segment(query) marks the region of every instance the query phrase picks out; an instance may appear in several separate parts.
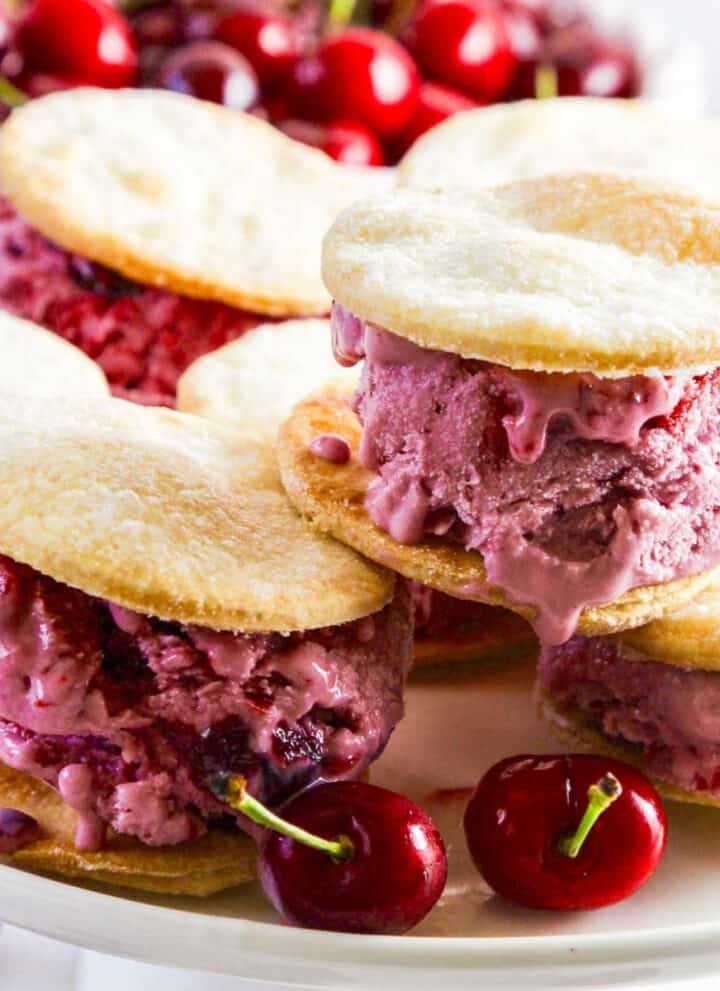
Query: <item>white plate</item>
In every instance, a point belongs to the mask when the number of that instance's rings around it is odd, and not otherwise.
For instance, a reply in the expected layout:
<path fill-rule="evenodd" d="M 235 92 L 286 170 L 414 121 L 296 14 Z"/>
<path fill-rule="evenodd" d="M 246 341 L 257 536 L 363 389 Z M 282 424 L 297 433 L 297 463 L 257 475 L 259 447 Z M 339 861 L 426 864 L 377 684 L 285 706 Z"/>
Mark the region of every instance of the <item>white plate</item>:
<path fill-rule="evenodd" d="M 57 882 L 0 865 L 0 915 L 6 922 L 85 947 L 149 962 L 319 988 L 494 988 L 528 986 L 537 989 L 596 987 L 638 981 L 659 983 L 706 974 L 720 967 L 720 811 L 677 806 L 670 807 L 670 845 L 660 870 L 643 891 L 619 906 L 591 913 L 564 914 L 534 913 L 514 908 L 491 896 L 467 860 L 459 824 L 465 797 L 452 790 L 470 787 L 491 763 L 508 754 L 559 749 L 536 717 L 530 697 L 532 663 L 489 669 L 457 669 L 454 674 L 426 674 L 415 677 L 409 692 L 407 716 L 373 774 L 374 781 L 410 794 L 432 811 L 448 842 L 452 873 L 445 898 L 415 934 L 405 937 L 363 937 L 298 930 L 277 924 L 254 885 L 203 900 L 141 897 Z"/>

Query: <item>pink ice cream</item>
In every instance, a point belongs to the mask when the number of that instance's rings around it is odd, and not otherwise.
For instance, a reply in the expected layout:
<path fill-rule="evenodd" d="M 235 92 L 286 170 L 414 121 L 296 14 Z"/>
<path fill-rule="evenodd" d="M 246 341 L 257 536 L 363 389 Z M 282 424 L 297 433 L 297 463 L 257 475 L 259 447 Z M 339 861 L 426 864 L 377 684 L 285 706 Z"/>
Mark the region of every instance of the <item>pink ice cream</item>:
<path fill-rule="evenodd" d="M 639 747 L 649 772 L 653 777 L 686 790 L 707 791 L 720 798 L 720 673 L 685 669 L 655 661 L 608 641 L 576 637 L 560 647 L 545 647 L 541 654 L 539 669 L 540 683 L 546 691 L 563 705 L 576 709 L 600 731 L 612 738 Z"/>
<path fill-rule="evenodd" d="M 0 198 L 0 308 L 45 326 L 84 351 L 102 367 L 116 395 L 148 404 L 173 405 L 178 377 L 195 359 L 233 340 L 265 319 L 220 303 L 190 299 L 173 293 L 133 283 L 105 268 L 68 253 L 49 242 L 18 215 L 8 201 Z"/>
<path fill-rule="evenodd" d="M 51 784 L 80 815 L 77 845 L 94 850 L 102 843 L 106 823 L 149 844 L 172 844 L 198 836 L 228 811 L 207 788 L 207 777 L 220 771 L 243 772 L 254 795 L 275 805 L 312 782 L 358 776 L 382 750 L 403 711 L 402 693 L 413 650 L 409 593 L 401 586 L 393 602 L 375 615 L 342 626 L 291 634 L 238 634 L 162 621 L 128 611 L 61 584 L 7 558 L 0 558 L 0 761 Z"/>
<path fill-rule="evenodd" d="M 352 403 L 363 425 L 360 460 L 377 475 L 365 502 L 373 521 L 400 543 L 412 544 L 432 534 L 482 552 L 491 584 L 502 587 L 512 601 L 537 608 L 536 629 L 545 642 L 559 643 L 571 637 L 582 608 L 611 601 L 633 587 L 664 582 L 701 571 L 720 562 L 720 374 L 691 377 L 636 377 L 608 380 L 585 374 L 554 375 L 524 372 L 421 347 L 377 327 L 367 325 L 336 305 L 333 314 L 333 341 L 337 359 L 345 365 L 366 357 L 361 385 Z M 482 596 L 482 587 L 460 587 L 457 596 Z"/>

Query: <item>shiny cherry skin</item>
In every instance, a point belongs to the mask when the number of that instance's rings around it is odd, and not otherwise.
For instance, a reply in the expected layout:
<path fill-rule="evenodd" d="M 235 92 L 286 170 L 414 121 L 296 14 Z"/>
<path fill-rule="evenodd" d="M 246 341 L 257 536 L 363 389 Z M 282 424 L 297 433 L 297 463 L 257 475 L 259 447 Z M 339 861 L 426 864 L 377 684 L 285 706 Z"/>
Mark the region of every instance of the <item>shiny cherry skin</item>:
<path fill-rule="evenodd" d="M 17 42 L 23 56 L 26 69 L 75 80 L 84 84 L 110 88 L 133 86 L 137 73 L 137 49 L 130 27 L 121 13 L 105 0 L 31 0 L 17 26 Z"/>
<path fill-rule="evenodd" d="M 214 41 L 197 41 L 186 45 L 173 52 L 161 62 L 154 79 L 156 86 L 227 106 L 240 111 L 247 111 L 259 101 L 260 91 L 258 79 L 250 63 L 236 51 L 223 43 Z"/>
<path fill-rule="evenodd" d="M 300 53 L 300 39 L 291 18 L 264 10 L 258 6 L 244 6 L 221 20 L 215 30 L 214 37 L 234 48 L 247 58 L 257 73 L 263 92 L 275 89 L 288 79 L 292 68 Z"/>
<path fill-rule="evenodd" d="M 385 164 L 383 149 L 373 134 L 362 125 L 352 122 L 336 121 L 325 124 L 296 119 L 286 119 L 277 122 L 277 126 L 290 137 L 321 150 L 336 161 L 355 166 L 381 166 Z"/>
<path fill-rule="evenodd" d="M 535 61 L 539 58 L 542 47 L 542 35 L 537 19 L 533 14 L 523 3 L 507 0 L 503 5 L 505 23 L 511 49 L 519 63 Z"/>
<path fill-rule="evenodd" d="M 418 102 L 420 79 L 417 68 L 410 54 L 394 39 L 378 31 L 357 26 L 330 35 L 321 43 L 315 55 L 299 60 L 294 69 L 291 87 L 295 115 L 318 120 L 352 120 L 364 125 L 380 139 L 393 137 L 406 126 L 414 113 Z"/>
<path fill-rule="evenodd" d="M 463 823 L 470 854 L 489 887 L 512 902 L 536 909 L 567 910 L 592 909 L 616 903 L 634 893 L 656 870 L 665 846 L 667 829 L 665 815 L 657 791 L 639 771 L 620 761 L 591 755 L 515 756 L 497 763 L 482 778 L 467 807 Z M 615 774 L 622 787 L 622 795 L 597 819 L 576 859 L 561 853 L 558 842 L 576 830 L 588 804 L 587 790 L 609 773 Z"/>
<path fill-rule="evenodd" d="M 407 798 L 375 786 L 359 782 L 335 782 L 314 786 L 289 801 L 280 812 L 284 818 L 326 839 L 347 835 L 354 845 L 354 857 L 348 862 L 336 862 L 325 853 L 304 846 L 278 833 L 267 832 L 261 842 L 258 869 L 261 885 L 274 906 L 285 920 L 304 927 L 357 933 L 400 934 L 412 928 L 426 916 L 443 892 L 447 876 L 447 861 L 442 837 L 425 812 Z"/>
<path fill-rule="evenodd" d="M 423 0 L 407 32 L 406 40 L 423 73 L 428 78 L 452 86 L 477 100 L 494 101 L 503 96 L 512 80 L 517 67 L 517 58 L 513 52 L 503 10 L 495 0 Z"/>
<path fill-rule="evenodd" d="M 479 104 L 458 91 L 440 84 L 424 81 L 420 87 L 419 102 L 416 111 L 408 125 L 391 144 L 391 157 L 396 160 L 405 153 L 421 135 L 454 114 L 476 108 Z"/>

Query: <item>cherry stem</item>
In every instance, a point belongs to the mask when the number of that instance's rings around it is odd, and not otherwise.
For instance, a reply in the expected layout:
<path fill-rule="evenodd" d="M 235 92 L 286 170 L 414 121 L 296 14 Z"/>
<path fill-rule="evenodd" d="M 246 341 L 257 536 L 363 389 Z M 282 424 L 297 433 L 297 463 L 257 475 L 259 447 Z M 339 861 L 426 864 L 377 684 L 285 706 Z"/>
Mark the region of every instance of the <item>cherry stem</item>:
<path fill-rule="evenodd" d="M 12 84 L 5 76 L 0 75 L 0 102 L 12 108 L 18 107 L 23 105 L 29 101 L 29 97 Z"/>
<path fill-rule="evenodd" d="M 342 27 L 350 23 L 356 6 L 357 0 L 331 0 L 328 12 L 328 22 L 331 28 Z"/>
<path fill-rule="evenodd" d="M 306 846 L 327 853 L 335 862 L 349 862 L 353 857 L 356 850 L 350 837 L 342 835 L 330 840 L 315 835 L 281 818 L 248 793 L 246 789 L 247 782 L 243 776 L 225 773 L 215 776 L 210 782 L 211 789 L 217 797 L 259 825 L 282 834 Z"/>
<path fill-rule="evenodd" d="M 577 829 L 573 835 L 562 839 L 559 844 L 559 849 L 561 853 L 571 858 L 576 858 L 580 852 L 591 830 L 598 819 L 622 794 L 622 787 L 618 779 L 612 773 L 608 773 L 598 782 L 590 786 L 588 790 L 588 805 Z"/>
<path fill-rule="evenodd" d="M 538 66 L 535 75 L 535 96 L 537 100 L 553 99 L 558 97 L 559 93 L 558 77 L 557 70 L 551 65 L 546 63 Z"/>

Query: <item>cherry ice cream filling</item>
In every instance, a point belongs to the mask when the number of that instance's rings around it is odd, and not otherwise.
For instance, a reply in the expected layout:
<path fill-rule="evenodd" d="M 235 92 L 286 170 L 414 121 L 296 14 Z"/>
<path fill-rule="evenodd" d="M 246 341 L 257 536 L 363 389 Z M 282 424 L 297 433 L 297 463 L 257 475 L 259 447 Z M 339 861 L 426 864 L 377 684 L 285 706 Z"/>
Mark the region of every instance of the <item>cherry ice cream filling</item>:
<path fill-rule="evenodd" d="M 86 353 L 100 365 L 115 395 L 147 404 L 173 406 L 178 378 L 193 361 L 233 340 L 268 319 L 218 302 L 190 299 L 165 290 L 137 284 L 104 267 L 59 248 L 25 222 L 6 199 L 0 198 L 0 309 L 48 328 Z"/>
<path fill-rule="evenodd" d="M 600 638 L 575 637 L 564 645 L 543 648 L 538 668 L 541 687 L 562 707 L 586 720 L 596 730 L 617 741 L 638 748 L 650 777 L 688 791 L 708 792 L 720 798 L 720 672 L 685 669 L 655 660 L 617 642 Z"/>
<path fill-rule="evenodd" d="M 360 387 L 351 401 L 363 427 L 359 458 L 376 476 L 367 493 L 366 508 L 376 525 L 404 545 L 435 536 L 482 553 L 490 584 L 502 588 L 511 602 L 535 607 L 535 628 L 545 642 L 562 643 L 571 636 L 584 607 L 612 602 L 633 587 L 664 583 L 703 571 L 720 562 L 720 372 L 604 379 L 587 373 L 555 374 L 521 371 L 420 346 L 362 320 L 335 303 L 332 317 L 334 353 L 341 364 L 349 365 L 365 359 Z M 479 584 L 452 590 L 459 597 L 482 597 L 486 589 Z"/>
<path fill-rule="evenodd" d="M 255 797 L 274 806 L 314 782 L 358 777 L 381 752 L 403 711 L 403 689 L 412 654 L 412 624 L 408 591 L 400 585 L 393 601 L 378 613 L 344 625 L 286 635 L 231 633 L 156 619 L 127 610 L 60 583 L 7 558 L 0 558 L 0 761 L 53 786 L 80 815 L 75 843 L 84 849 L 101 847 L 107 826 L 151 845 L 172 844 L 199 836 L 229 813 L 208 787 L 209 777 L 220 772 L 243 773 Z M 251 832 L 252 826 L 238 814 L 237 825 Z"/>

